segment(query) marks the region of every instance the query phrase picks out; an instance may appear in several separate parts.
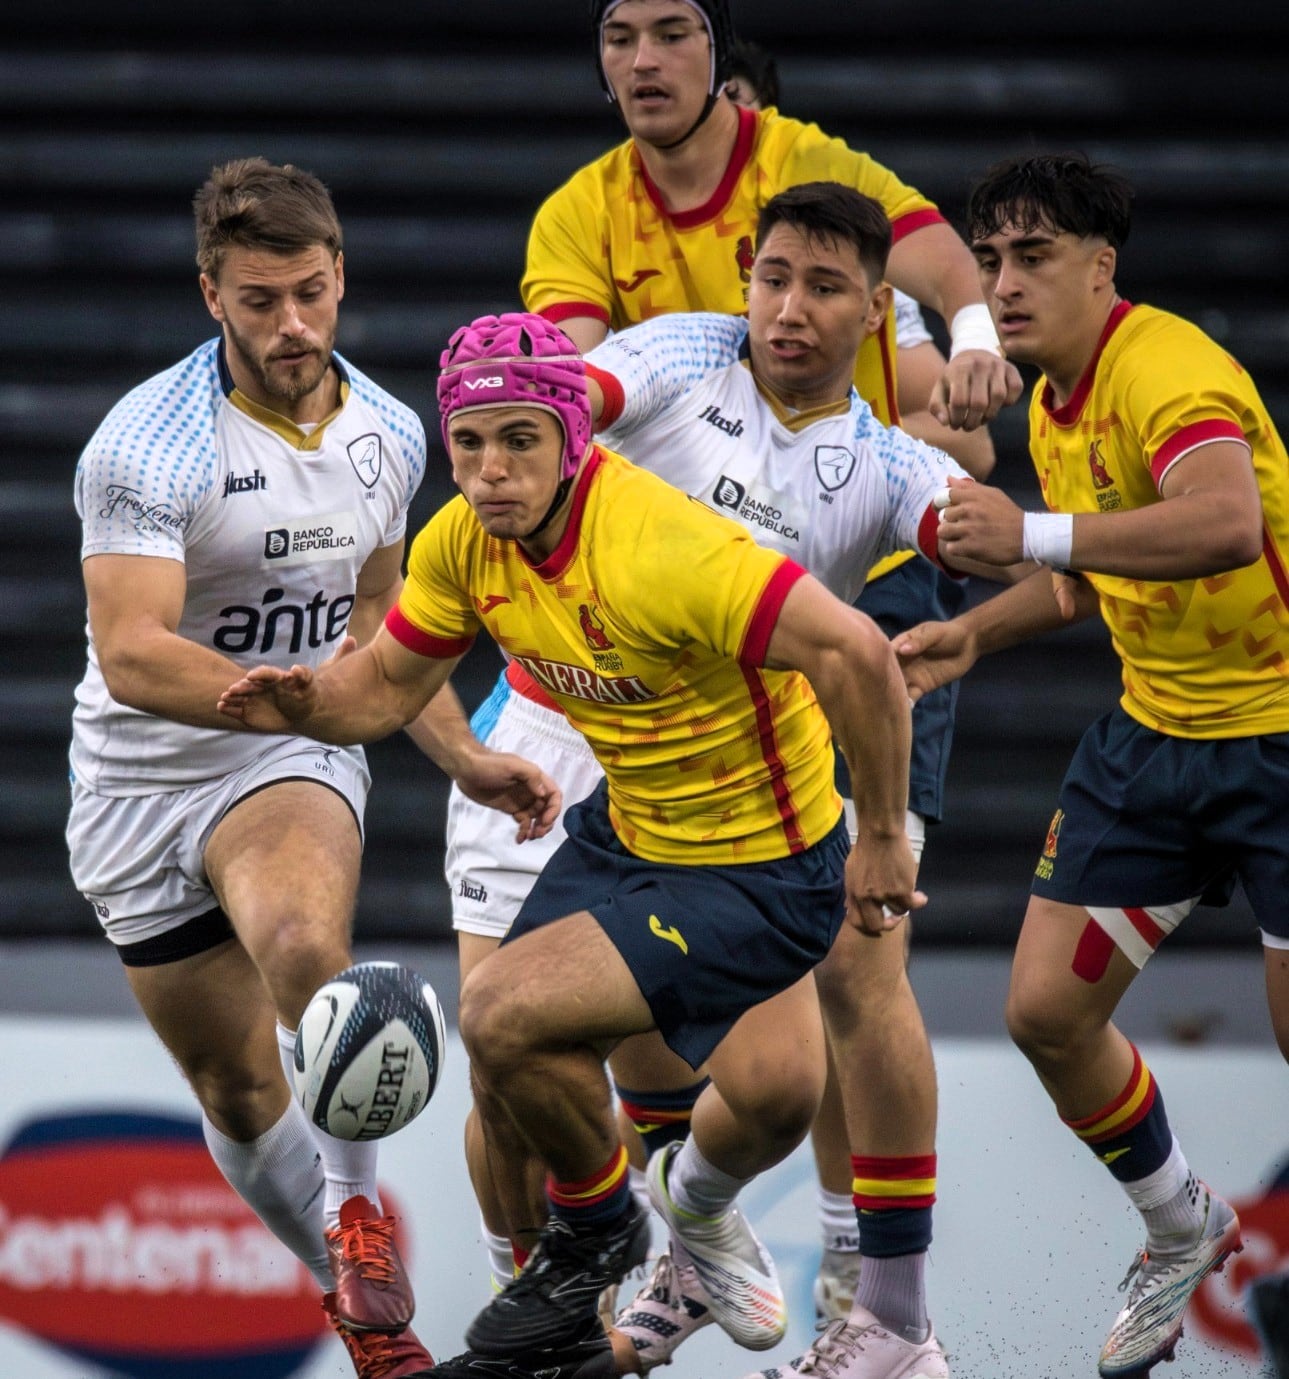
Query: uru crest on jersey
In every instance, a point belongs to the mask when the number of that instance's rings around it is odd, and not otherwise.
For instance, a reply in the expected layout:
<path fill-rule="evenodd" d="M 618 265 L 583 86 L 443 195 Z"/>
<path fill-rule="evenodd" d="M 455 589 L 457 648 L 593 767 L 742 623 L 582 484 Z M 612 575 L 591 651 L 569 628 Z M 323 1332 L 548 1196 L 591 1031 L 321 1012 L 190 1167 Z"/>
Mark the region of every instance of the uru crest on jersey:
<path fill-rule="evenodd" d="M 828 491 L 836 491 L 845 485 L 852 475 L 856 462 L 855 454 L 844 447 L 832 445 L 820 445 L 815 447 L 814 462 L 816 474 L 822 487 Z"/>
<path fill-rule="evenodd" d="M 382 448 L 380 436 L 376 433 L 366 433 L 347 444 L 347 452 L 358 479 L 369 489 L 373 488 L 380 476 L 382 461 Z"/>
<path fill-rule="evenodd" d="M 316 1286 L 306 1270 L 262 1225 L 226 1184 L 210 1157 L 197 1120 L 166 1115 L 87 1110 L 39 1117 L 21 1126 L 0 1156 L 0 1319 L 85 1363 L 133 1379 L 223 1379 L 235 1369 L 239 1379 L 286 1379 L 303 1368 L 327 1329 Z"/>

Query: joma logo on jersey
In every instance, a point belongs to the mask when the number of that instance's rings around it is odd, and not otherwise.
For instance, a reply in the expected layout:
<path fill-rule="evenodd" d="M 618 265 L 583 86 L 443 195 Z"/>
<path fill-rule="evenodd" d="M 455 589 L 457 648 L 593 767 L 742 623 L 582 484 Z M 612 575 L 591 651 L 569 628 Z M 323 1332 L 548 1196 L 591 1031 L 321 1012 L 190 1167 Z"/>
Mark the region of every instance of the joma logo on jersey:
<path fill-rule="evenodd" d="M 226 477 L 223 489 L 223 497 L 227 498 L 232 494 L 267 490 L 267 481 L 257 467 L 250 476 L 239 476 L 231 473 Z"/>
<path fill-rule="evenodd" d="M 619 704 L 644 702 L 657 698 L 656 694 L 637 677 L 632 675 L 616 677 L 603 676 L 585 667 L 538 658 L 519 656 L 515 657 L 540 685 L 549 692 L 598 703 Z"/>
<path fill-rule="evenodd" d="M 723 416 L 716 405 L 710 405 L 698 417 L 733 438 L 742 435 L 744 431 L 742 419 L 731 419 Z"/>
<path fill-rule="evenodd" d="M 284 589 L 271 587 L 262 595 L 261 606 L 231 605 L 220 610 L 220 617 L 228 620 L 215 629 L 213 645 L 225 653 L 236 654 L 254 651 L 264 655 L 275 649 L 284 649 L 294 655 L 306 645 L 314 649 L 336 642 L 344 635 L 355 600 L 354 595 L 347 593 L 329 602 L 324 591 L 318 590 L 306 604 L 286 603 Z"/>

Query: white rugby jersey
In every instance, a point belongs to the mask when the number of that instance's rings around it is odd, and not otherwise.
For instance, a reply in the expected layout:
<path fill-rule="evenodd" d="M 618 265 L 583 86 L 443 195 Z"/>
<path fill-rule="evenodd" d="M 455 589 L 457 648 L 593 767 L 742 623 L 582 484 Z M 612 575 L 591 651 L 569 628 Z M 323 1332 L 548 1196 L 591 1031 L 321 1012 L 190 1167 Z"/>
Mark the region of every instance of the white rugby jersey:
<path fill-rule="evenodd" d="M 343 402 L 331 417 L 307 433 L 235 392 L 218 338 L 128 393 L 110 412 L 82 452 L 75 479 L 75 503 L 83 524 L 82 558 L 109 553 L 174 559 L 185 566 L 187 584 L 178 635 L 217 650 L 241 666 L 318 664 L 330 656 L 347 628 L 360 568 L 376 550 L 404 539 L 408 505 L 424 475 L 425 434 L 417 415 L 336 355 Z M 71 760 L 74 776 L 89 788 L 107 795 L 149 794 L 183 787 L 237 769 L 279 739 L 241 732 L 191 727 L 122 706 L 109 695 L 87 627 L 88 667 L 76 693 Z"/>
<path fill-rule="evenodd" d="M 915 548 L 937 563 L 935 493 L 966 473 L 946 454 L 878 421 L 852 387 L 847 405 L 792 414 L 759 390 L 742 356 L 749 325 L 744 318 L 714 313 L 672 313 L 655 318 L 611 337 L 586 355 L 588 364 L 616 379 L 621 388 L 621 411 L 602 434 L 605 443 L 710 507 L 741 522 L 760 543 L 791 556 L 848 604 L 858 597 L 870 567 L 889 553 Z M 611 416 L 614 388 L 605 390 Z"/>

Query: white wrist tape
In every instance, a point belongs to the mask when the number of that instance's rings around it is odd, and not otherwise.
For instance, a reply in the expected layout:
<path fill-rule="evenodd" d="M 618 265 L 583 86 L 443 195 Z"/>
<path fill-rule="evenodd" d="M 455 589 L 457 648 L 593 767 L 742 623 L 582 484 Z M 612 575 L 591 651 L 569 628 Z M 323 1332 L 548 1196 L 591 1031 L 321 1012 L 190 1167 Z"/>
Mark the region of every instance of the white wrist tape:
<path fill-rule="evenodd" d="M 1072 564 L 1073 514 L 1045 513 L 1027 513 L 1023 517 L 1022 552 L 1024 559 L 1055 567 L 1068 568 Z"/>
<path fill-rule="evenodd" d="M 955 315 L 950 325 L 950 359 L 967 350 L 983 350 L 1002 356 L 1003 352 L 988 308 L 983 302 L 961 308 Z"/>

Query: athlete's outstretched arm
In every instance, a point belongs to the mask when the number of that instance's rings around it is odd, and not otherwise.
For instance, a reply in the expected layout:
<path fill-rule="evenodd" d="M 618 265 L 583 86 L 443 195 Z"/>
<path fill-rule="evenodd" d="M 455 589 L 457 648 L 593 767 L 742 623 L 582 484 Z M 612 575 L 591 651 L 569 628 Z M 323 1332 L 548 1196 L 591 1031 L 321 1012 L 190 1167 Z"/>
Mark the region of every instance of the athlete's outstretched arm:
<path fill-rule="evenodd" d="M 265 665 L 254 668 L 226 687 L 218 698 L 219 711 L 254 731 L 299 733 L 325 742 L 347 745 L 374 741 L 402 728 L 416 718 L 449 677 L 460 657 L 440 658 L 422 656 L 407 649 L 383 627 L 361 648 L 348 638 L 338 654 L 316 670 L 298 664 L 286 670 Z"/>
<path fill-rule="evenodd" d="M 933 391 L 929 410 L 938 421 L 951 427 L 970 430 L 992 419 L 1003 406 L 1018 400 L 1023 386 L 1018 369 L 1002 357 L 981 291 L 978 268 L 967 246 L 946 222 L 927 224 L 900 239 L 891 250 L 887 274 L 894 285 L 943 316 L 955 338 L 950 359 Z M 958 312 L 969 309 L 965 319 Z"/>
<path fill-rule="evenodd" d="M 197 727 L 229 729 L 238 725 L 216 711 L 215 704 L 223 687 L 243 672 L 236 662 L 177 633 L 186 595 L 186 569 L 180 561 L 160 557 L 102 553 L 85 558 L 82 568 L 88 606 L 91 639 L 109 692 L 118 704 Z"/>
<path fill-rule="evenodd" d="M 1084 581 L 1080 581 L 1039 566 L 1029 577 L 949 620 L 922 623 L 893 637 L 892 645 L 900 661 L 909 696 L 913 700 L 964 675 L 982 655 L 1016 645 L 1035 636 L 1092 615 L 1098 606 L 1095 591 Z"/>
<path fill-rule="evenodd" d="M 1051 562 L 1087 572 L 1150 580 L 1194 579 L 1249 565 L 1261 555 L 1263 518 L 1259 489 L 1248 449 L 1238 442 L 1222 440 L 1199 446 L 1172 465 L 1163 481 L 1160 502 L 1144 507 L 1101 513 L 1037 514 L 1039 522 L 1068 522 L 1069 555 Z M 1011 563 L 1026 554 L 1026 515 L 1002 491 L 950 480 L 950 502 L 943 512 L 938 537 L 943 558 L 954 564 L 963 558 L 999 565 Z"/>
<path fill-rule="evenodd" d="M 796 581 L 784 602 L 768 647 L 767 668 L 797 669 L 807 676 L 827 717 L 850 771 L 859 837 L 847 865 L 848 917 L 866 932 L 876 934 L 894 926 L 911 909 L 925 904 L 925 897 L 915 887 L 916 865 L 906 835 L 911 724 L 908 698 L 891 645 L 875 623 L 828 592 L 817 580 L 807 575 Z"/>

